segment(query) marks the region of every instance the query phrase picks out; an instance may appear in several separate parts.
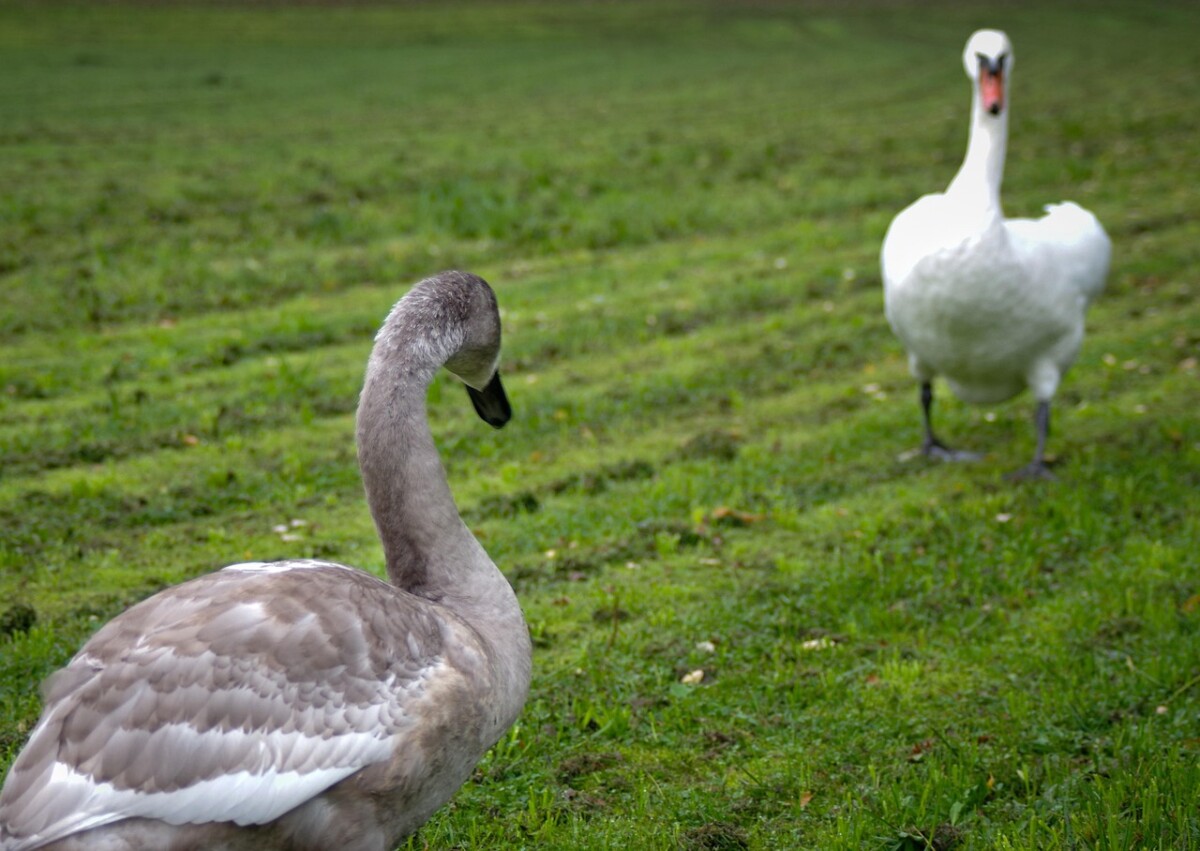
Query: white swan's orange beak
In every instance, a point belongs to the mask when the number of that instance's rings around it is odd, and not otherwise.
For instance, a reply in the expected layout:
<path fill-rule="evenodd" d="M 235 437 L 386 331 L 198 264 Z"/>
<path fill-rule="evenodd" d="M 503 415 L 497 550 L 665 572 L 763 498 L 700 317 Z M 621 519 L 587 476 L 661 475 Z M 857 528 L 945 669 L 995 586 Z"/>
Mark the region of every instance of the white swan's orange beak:
<path fill-rule="evenodd" d="M 989 67 L 987 62 L 981 62 L 979 78 L 979 89 L 982 106 L 984 110 L 992 115 L 998 115 L 1004 110 L 1004 74 L 1003 67 L 995 68 Z"/>

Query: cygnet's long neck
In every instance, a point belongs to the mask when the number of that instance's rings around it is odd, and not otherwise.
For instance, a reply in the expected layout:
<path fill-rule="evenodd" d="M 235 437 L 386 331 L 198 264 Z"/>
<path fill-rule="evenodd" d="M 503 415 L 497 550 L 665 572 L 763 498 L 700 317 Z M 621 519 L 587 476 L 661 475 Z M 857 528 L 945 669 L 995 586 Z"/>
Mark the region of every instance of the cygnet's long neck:
<path fill-rule="evenodd" d="M 425 396 L 432 373 L 421 370 L 397 370 L 388 375 L 369 375 L 360 401 L 357 427 L 360 466 L 367 500 L 383 546 L 388 576 L 394 585 L 409 590 L 425 588 L 431 581 L 428 553 L 434 552 L 446 541 L 457 541 L 465 532 L 458 514 L 426 418 Z"/>
<path fill-rule="evenodd" d="M 394 586 L 439 604 L 470 626 L 485 652 L 482 661 L 470 649 L 474 642 L 448 644 L 452 663 L 466 666 L 480 682 L 494 675 L 497 691 L 489 696 L 490 718 L 480 737 L 489 747 L 514 720 L 522 707 L 530 678 L 530 639 L 515 592 L 459 516 L 428 424 L 426 404 L 427 390 L 437 371 L 450 360 L 463 354 L 471 299 L 466 276 L 444 273 L 440 280 L 423 282 L 396 305 L 379 333 L 369 361 L 357 417 L 358 456 L 369 506 L 383 545 L 388 576 Z M 471 668 L 485 660 L 488 668 Z"/>
<path fill-rule="evenodd" d="M 1000 193 L 1007 147 L 1008 110 L 1006 104 L 999 115 L 990 115 L 983 109 L 977 85 L 972 100 L 972 116 L 967 153 L 961 166 L 945 194 L 977 209 L 982 214 L 998 217 L 1002 216 Z"/>
<path fill-rule="evenodd" d="M 403 301 L 388 319 L 371 355 L 356 419 L 359 461 L 368 503 L 383 545 L 388 576 L 395 586 L 426 596 L 438 597 L 472 585 L 472 574 L 496 570 L 458 514 L 427 420 L 426 399 L 428 387 L 438 369 L 453 352 L 438 350 L 445 347 L 445 336 L 431 339 L 421 336 L 416 317 L 406 315 Z"/>

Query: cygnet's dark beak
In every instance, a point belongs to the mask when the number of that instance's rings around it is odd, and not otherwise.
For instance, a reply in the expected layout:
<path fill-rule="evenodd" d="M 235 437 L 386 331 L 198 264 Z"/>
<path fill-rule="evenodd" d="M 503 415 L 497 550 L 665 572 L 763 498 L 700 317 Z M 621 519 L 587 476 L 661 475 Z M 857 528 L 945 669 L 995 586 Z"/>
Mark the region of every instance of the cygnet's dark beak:
<path fill-rule="evenodd" d="M 501 428 L 511 419 L 512 411 L 498 371 L 481 391 L 466 384 L 467 392 L 479 417 L 487 423 L 497 429 Z"/>

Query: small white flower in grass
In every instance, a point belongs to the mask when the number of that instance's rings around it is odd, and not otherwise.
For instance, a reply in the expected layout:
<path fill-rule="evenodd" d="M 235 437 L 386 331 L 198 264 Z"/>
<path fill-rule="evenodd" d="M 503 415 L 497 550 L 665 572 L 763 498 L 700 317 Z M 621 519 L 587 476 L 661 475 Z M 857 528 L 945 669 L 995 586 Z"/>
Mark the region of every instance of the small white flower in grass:
<path fill-rule="evenodd" d="M 858 277 L 855 269 L 851 267 L 847 267 L 842 270 L 842 280 L 847 283 L 852 282 Z"/>
<path fill-rule="evenodd" d="M 705 653 L 714 653 L 716 649 L 715 645 L 712 641 L 705 640 L 698 642 L 695 646 L 696 650 Z"/>
<path fill-rule="evenodd" d="M 680 682 L 686 685 L 695 685 L 700 683 L 704 680 L 705 673 L 703 669 L 696 669 L 682 676 Z"/>
<path fill-rule="evenodd" d="M 290 533 L 285 533 L 280 535 L 281 541 L 286 542 L 297 542 L 302 540 L 302 536 L 296 534 Z"/>
<path fill-rule="evenodd" d="M 1138 368 L 1139 364 L 1136 360 L 1131 359 L 1126 361 L 1122 363 L 1122 368 L 1127 371 L 1131 371 Z"/>
<path fill-rule="evenodd" d="M 995 520 L 1000 523 L 1008 523 L 1012 519 L 1012 515 L 1008 513 L 1000 513 L 995 516 Z"/>
<path fill-rule="evenodd" d="M 861 388 L 862 392 L 869 395 L 877 393 L 880 391 L 880 385 L 876 383 L 868 383 Z"/>
<path fill-rule="evenodd" d="M 777 257 L 774 261 L 774 268 L 778 270 L 782 270 L 788 267 L 788 263 L 787 259 L 783 257 Z"/>
<path fill-rule="evenodd" d="M 300 519 L 292 519 L 290 522 L 290 526 L 293 528 L 297 528 L 307 526 L 307 521 Z"/>
<path fill-rule="evenodd" d="M 272 527 L 272 531 L 278 534 L 281 534 L 287 532 L 289 528 L 286 524 L 279 524 Z"/>
<path fill-rule="evenodd" d="M 1168 707 L 1165 705 L 1160 705 L 1156 707 L 1156 714 L 1160 715 L 1164 715 L 1168 713 Z"/>
<path fill-rule="evenodd" d="M 1143 414 L 1147 412 L 1147 406 L 1143 404 L 1138 404 L 1134 406 L 1133 411 L 1138 414 Z"/>
<path fill-rule="evenodd" d="M 547 549 L 544 554 L 545 558 L 550 559 L 554 559 L 558 552 L 554 549 Z"/>
<path fill-rule="evenodd" d="M 995 422 L 997 417 L 995 412 L 989 411 L 984 413 L 983 417 L 985 421 L 990 422 Z"/>
<path fill-rule="evenodd" d="M 831 301 L 824 301 L 821 306 L 823 311 L 827 313 L 830 313 L 834 311 L 834 303 Z"/>
<path fill-rule="evenodd" d="M 1116 365 L 1117 359 L 1114 355 L 1110 353 L 1106 353 L 1102 358 L 1103 363 L 1110 367 Z"/>
<path fill-rule="evenodd" d="M 822 650 L 835 646 L 835 642 L 827 637 L 818 637 L 801 642 L 800 648 L 804 650 Z"/>
<path fill-rule="evenodd" d="M 640 564 L 636 562 L 632 561 L 626 561 L 625 567 L 630 570 L 636 570 L 640 568 Z"/>

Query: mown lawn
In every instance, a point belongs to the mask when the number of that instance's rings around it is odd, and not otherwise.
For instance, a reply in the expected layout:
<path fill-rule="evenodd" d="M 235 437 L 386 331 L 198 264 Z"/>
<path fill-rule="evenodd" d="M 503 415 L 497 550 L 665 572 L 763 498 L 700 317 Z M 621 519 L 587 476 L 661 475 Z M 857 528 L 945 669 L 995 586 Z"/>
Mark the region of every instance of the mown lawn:
<path fill-rule="evenodd" d="M 9 764 L 40 711 L 37 684 L 106 619 L 161 587 L 238 560 L 315 556 L 383 570 L 354 463 L 353 410 L 374 329 L 410 283 L 440 268 L 470 268 L 496 286 L 506 319 L 503 367 L 517 416 L 492 434 L 448 379 L 432 388 L 432 421 L 462 513 L 520 593 L 536 644 L 534 684 L 526 713 L 469 785 L 410 842 L 411 849 L 1051 849 L 1200 848 L 1200 208 L 1195 67 L 1200 5 L 1179 2 L 485 2 L 323 7 L 2 3 L 0 29 L 0 766 Z M 1029 398 L 981 410 L 940 397 L 939 428 L 955 444 L 989 453 L 976 465 L 937 465 L 906 456 L 921 437 L 916 393 L 883 315 L 877 250 L 890 217 L 919 194 L 945 186 L 964 152 L 969 94 L 958 57 L 968 33 L 984 24 L 1007 29 L 1017 52 L 1005 200 L 1011 216 L 1069 197 L 1097 212 L 1116 246 L 1108 290 L 1090 314 L 1088 340 L 1059 397 L 1051 445 L 1058 481 L 1015 485 L 1003 477 L 1032 453 Z"/>

